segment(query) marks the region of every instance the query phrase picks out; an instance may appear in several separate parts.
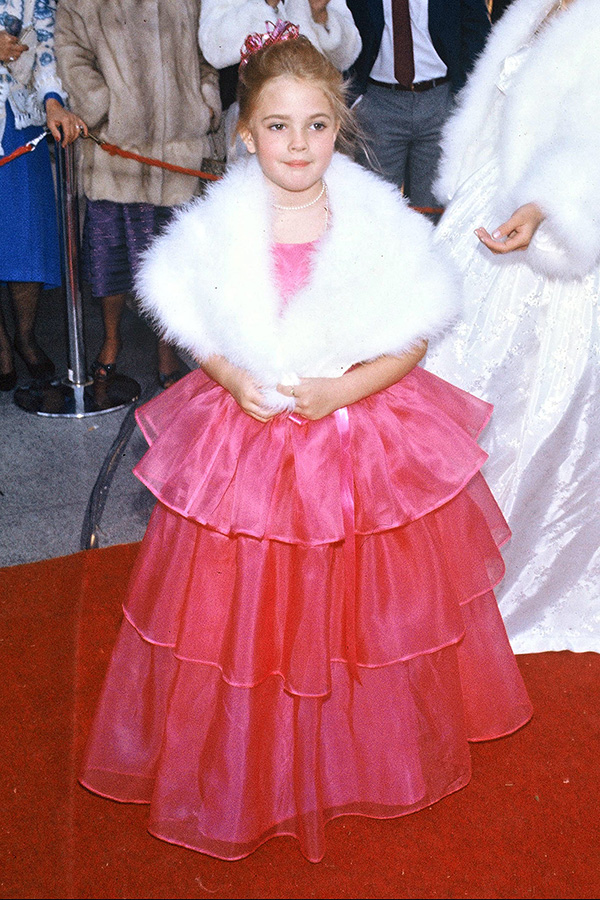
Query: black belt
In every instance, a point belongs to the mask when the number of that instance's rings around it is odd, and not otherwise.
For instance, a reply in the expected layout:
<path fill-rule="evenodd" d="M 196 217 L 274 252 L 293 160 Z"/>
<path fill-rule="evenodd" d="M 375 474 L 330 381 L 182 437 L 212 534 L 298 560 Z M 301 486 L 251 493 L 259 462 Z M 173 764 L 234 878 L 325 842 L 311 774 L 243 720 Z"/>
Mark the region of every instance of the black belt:
<path fill-rule="evenodd" d="M 410 92 L 416 92 L 418 93 L 427 91 L 437 86 L 447 83 L 449 80 L 449 76 L 445 76 L 425 81 L 414 83 L 409 87 L 404 86 L 397 83 L 388 83 L 369 78 L 369 83 L 373 84 L 377 86 L 397 91 Z"/>

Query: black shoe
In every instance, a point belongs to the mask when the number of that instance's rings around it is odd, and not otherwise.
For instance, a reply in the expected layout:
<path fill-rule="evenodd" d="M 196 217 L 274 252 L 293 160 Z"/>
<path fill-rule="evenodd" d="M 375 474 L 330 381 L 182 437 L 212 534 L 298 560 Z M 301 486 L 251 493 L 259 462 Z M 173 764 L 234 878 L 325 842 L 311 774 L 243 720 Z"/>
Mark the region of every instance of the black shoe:
<path fill-rule="evenodd" d="M 170 373 L 165 373 L 159 372 L 157 380 L 160 387 L 164 390 L 169 388 L 184 376 L 184 372 L 178 369 L 177 369 Z"/>
<path fill-rule="evenodd" d="M 55 366 L 53 362 L 37 344 L 33 343 L 34 353 L 38 361 L 34 362 L 28 360 L 24 352 L 17 339 L 14 340 L 14 348 L 16 352 L 21 358 L 27 368 L 30 375 L 33 379 L 40 380 L 50 379 L 55 373 Z"/>
<path fill-rule="evenodd" d="M 97 358 L 91 365 L 90 370 L 92 377 L 95 382 L 106 382 L 112 379 L 116 373 L 116 363 L 108 364 L 101 363 Z"/>
<path fill-rule="evenodd" d="M 14 369 L 7 373 L 0 373 L 0 391 L 7 392 L 12 390 L 15 386 L 17 382 L 17 377 L 16 370 Z"/>

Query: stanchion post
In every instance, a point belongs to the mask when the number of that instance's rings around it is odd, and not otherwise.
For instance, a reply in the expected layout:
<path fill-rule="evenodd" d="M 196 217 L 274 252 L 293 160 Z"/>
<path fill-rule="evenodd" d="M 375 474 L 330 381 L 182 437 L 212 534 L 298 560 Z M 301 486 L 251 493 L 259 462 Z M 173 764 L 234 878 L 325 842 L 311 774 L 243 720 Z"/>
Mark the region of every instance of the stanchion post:
<path fill-rule="evenodd" d="M 55 142 L 55 153 L 58 207 L 62 245 L 62 267 L 67 306 L 68 348 L 68 376 L 42 383 L 36 382 L 15 390 L 14 402 L 25 410 L 42 416 L 63 417 L 82 417 L 121 409 L 139 398 L 141 389 L 137 381 L 117 372 L 104 382 L 97 384 L 86 375 L 82 302 L 80 286 L 79 247 L 79 212 L 74 143 L 63 148 L 59 142 Z"/>
<path fill-rule="evenodd" d="M 79 219 L 78 196 L 76 180 L 74 143 L 64 147 L 57 141 L 55 142 L 58 192 L 58 201 L 61 231 L 64 278 L 67 305 L 68 347 L 68 376 L 71 384 L 82 387 L 86 381 L 86 369 L 84 347 L 82 304 L 79 277 Z M 82 392 L 75 392 L 81 395 L 80 399 L 83 403 Z"/>

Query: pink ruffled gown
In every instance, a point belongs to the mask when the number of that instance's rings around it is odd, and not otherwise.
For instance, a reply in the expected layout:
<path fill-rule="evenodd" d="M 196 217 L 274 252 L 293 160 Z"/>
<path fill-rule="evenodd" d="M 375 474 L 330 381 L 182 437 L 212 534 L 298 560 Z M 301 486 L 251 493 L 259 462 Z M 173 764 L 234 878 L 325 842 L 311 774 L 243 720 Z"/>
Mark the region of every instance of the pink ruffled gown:
<path fill-rule="evenodd" d="M 94 792 L 121 801 L 150 804 L 150 832 L 159 838 L 228 860 L 246 856 L 273 835 L 295 835 L 306 858 L 317 862 L 324 854 L 324 824 L 345 813 L 387 818 L 414 812 L 465 786 L 470 778 L 469 742 L 496 738 L 518 729 L 531 717 L 531 707 L 492 592 L 505 570 L 498 548 L 511 534 L 479 471 L 486 457 L 476 442 L 492 407 L 418 367 L 397 384 L 314 423 L 281 414 L 265 425 L 245 415 L 226 391 L 198 369 L 138 410 L 138 422 L 151 446 L 134 471 L 158 498 L 131 577 L 121 628 L 89 738 L 80 781 Z M 309 273 L 311 245 L 277 245 L 275 255 L 283 301 Z"/>

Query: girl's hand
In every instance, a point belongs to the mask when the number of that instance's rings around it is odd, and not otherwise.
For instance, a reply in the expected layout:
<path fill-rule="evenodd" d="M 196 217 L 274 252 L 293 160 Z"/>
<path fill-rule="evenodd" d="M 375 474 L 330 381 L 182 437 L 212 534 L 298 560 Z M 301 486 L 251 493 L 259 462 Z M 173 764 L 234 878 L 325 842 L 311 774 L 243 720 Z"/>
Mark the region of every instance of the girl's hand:
<path fill-rule="evenodd" d="M 87 126 L 82 119 L 63 107 L 55 98 L 49 98 L 46 102 L 46 111 L 47 125 L 55 140 L 65 147 L 81 135 L 87 135 L 88 131 Z"/>
<path fill-rule="evenodd" d="M 529 203 L 517 209 L 509 219 L 504 223 L 491 235 L 483 228 L 476 229 L 475 233 L 481 242 L 495 254 L 504 254 L 519 250 L 525 250 L 529 245 L 537 229 L 545 217 L 540 208 L 534 203 Z"/>
<path fill-rule="evenodd" d="M 295 398 L 295 412 L 308 419 L 318 420 L 341 408 L 387 388 L 396 383 L 412 370 L 424 356 L 427 348 L 427 342 L 423 340 L 399 356 L 384 355 L 371 361 L 354 366 L 340 377 L 328 378 L 301 378 L 300 384 L 294 386 L 279 384 L 276 389 L 286 396 Z"/>
<path fill-rule="evenodd" d="M 264 397 L 258 385 L 249 374 L 241 369 L 237 369 L 231 373 L 223 385 L 231 394 L 243 411 L 250 416 L 260 422 L 265 423 L 277 415 L 277 411 L 264 406 Z"/>
<path fill-rule="evenodd" d="M 22 53 L 29 49 L 27 45 L 19 42 L 18 38 L 1 29 L 0 34 L 0 62 L 8 66 L 12 62 L 18 60 Z"/>
<path fill-rule="evenodd" d="M 232 364 L 222 356 L 215 355 L 199 363 L 206 374 L 229 392 L 243 411 L 259 422 L 266 423 L 279 413 L 265 405 L 264 397 L 258 385 L 246 371 Z"/>
<path fill-rule="evenodd" d="M 318 24 L 326 25 L 328 20 L 328 14 L 327 7 L 330 0 L 309 0 L 313 20 Z"/>
<path fill-rule="evenodd" d="M 277 388 L 278 392 L 295 399 L 295 412 L 307 419 L 318 420 L 330 414 L 345 404 L 340 392 L 342 382 L 340 378 L 319 378 L 302 378 L 300 384 L 292 386 L 279 384 Z"/>

